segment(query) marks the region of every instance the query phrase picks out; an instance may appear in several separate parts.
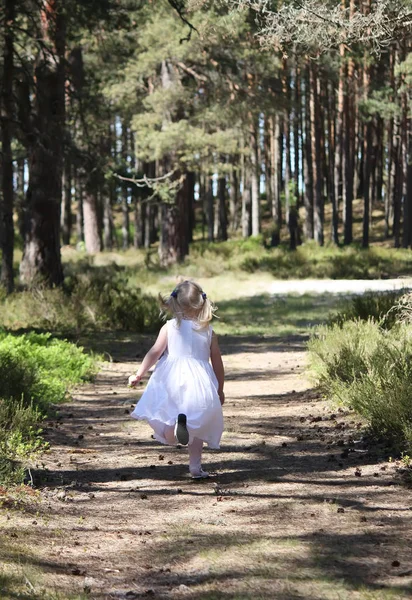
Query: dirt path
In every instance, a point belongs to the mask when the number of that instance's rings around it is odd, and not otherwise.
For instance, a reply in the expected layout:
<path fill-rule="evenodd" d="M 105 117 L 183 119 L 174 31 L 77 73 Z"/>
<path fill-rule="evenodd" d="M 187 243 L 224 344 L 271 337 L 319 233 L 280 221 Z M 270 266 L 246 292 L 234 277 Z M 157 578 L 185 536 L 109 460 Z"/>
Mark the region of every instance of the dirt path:
<path fill-rule="evenodd" d="M 400 487 L 396 464 L 383 460 L 377 448 L 369 452 L 359 440 L 360 435 L 353 417 L 333 410 L 316 396 L 302 374 L 305 358 L 302 339 L 222 338 L 227 374 L 226 428 L 220 452 L 205 452 L 204 465 L 217 474 L 210 480 L 194 482 L 188 478 L 185 449 L 163 447 L 150 438 L 149 426 L 131 420 L 128 414 L 136 396 L 124 383 L 136 366 L 136 349 L 141 357 L 150 339 L 113 345 L 113 358 L 119 362 L 105 363 L 95 383 L 79 390 L 72 403 L 62 406 L 58 420 L 49 423 L 48 436 L 52 450 L 44 459 L 45 470 L 33 471 L 41 492 L 37 503 L 20 510 L 1 508 L 0 525 L 11 556 L 21 556 L 17 575 L 25 581 L 29 598 L 43 598 L 42 590 L 59 592 L 58 598 L 78 597 L 131 599 L 135 598 L 229 600 L 365 599 L 412 598 L 411 518 L 412 492 Z M 3 591 L 1 598 L 20 598 Z"/>

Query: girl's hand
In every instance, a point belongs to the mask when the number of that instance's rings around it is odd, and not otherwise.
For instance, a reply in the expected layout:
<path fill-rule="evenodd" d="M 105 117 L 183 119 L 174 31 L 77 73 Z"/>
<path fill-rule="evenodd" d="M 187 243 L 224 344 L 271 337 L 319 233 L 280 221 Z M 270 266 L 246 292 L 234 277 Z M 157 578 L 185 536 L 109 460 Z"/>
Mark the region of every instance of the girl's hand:
<path fill-rule="evenodd" d="M 142 377 L 143 376 L 135 374 L 137 375 L 131 375 L 128 380 L 128 386 L 131 387 L 136 387 L 138 383 L 140 383 Z"/>
<path fill-rule="evenodd" d="M 225 395 L 223 391 L 219 391 L 218 393 L 221 405 L 223 405 L 225 401 Z"/>

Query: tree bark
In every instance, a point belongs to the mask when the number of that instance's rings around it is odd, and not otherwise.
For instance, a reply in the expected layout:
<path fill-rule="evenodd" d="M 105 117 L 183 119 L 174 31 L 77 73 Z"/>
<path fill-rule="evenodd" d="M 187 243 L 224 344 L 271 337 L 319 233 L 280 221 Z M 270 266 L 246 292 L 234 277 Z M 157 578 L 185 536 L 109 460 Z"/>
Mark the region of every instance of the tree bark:
<path fill-rule="evenodd" d="M 324 245 L 324 234 L 323 230 L 324 218 L 323 190 L 322 181 L 322 160 L 321 145 L 322 125 L 319 102 L 319 79 L 316 64 L 310 63 L 310 95 L 311 131 L 312 155 L 315 161 L 314 172 L 314 237 L 316 242 L 320 245 Z"/>
<path fill-rule="evenodd" d="M 365 125 L 364 123 L 363 148 L 363 194 L 364 200 L 363 223 L 362 248 L 369 248 L 369 230 L 371 214 L 371 195 L 370 182 L 371 174 L 372 152 L 372 124 L 370 118 Z M 363 89 L 364 101 L 366 102 L 369 96 L 370 82 L 370 71 L 367 62 L 369 56 L 365 55 L 363 69 Z"/>
<path fill-rule="evenodd" d="M 98 180 L 96 175 L 90 175 L 86 183 L 83 201 L 83 209 L 84 231 L 85 244 L 87 253 L 94 254 L 101 251 L 101 237 L 99 231 L 98 202 Z"/>
<path fill-rule="evenodd" d="M 182 178 L 182 183 L 176 195 L 176 200 L 175 204 L 162 204 L 161 227 L 161 232 L 159 248 L 159 256 L 161 266 L 167 266 L 182 261 L 189 251 L 188 230 L 188 208 L 189 188 L 188 179 L 185 173 Z M 176 177 L 181 176 L 177 172 Z"/>
<path fill-rule="evenodd" d="M 212 177 L 207 177 L 206 203 L 206 216 L 208 236 L 208 241 L 213 243 L 214 239 L 214 204 L 213 185 L 213 181 Z"/>
<path fill-rule="evenodd" d="M 64 245 L 69 245 L 71 240 L 72 220 L 72 213 L 71 209 L 72 197 L 72 167 L 69 158 L 66 156 L 64 163 L 63 180 L 63 196 L 61 210 L 61 223 L 62 241 Z"/>
<path fill-rule="evenodd" d="M 340 44 L 340 59 L 339 76 L 336 120 L 335 145 L 335 152 L 334 165 L 335 171 L 334 175 L 335 191 L 335 199 L 338 211 L 343 199 L 343 173 L 342 169 L 343 163 L 343 147 L 344 105 L 344 83 L 346 70 L 345 65 L 345 48 L 344 44 Z"/>
<path fill-rule="evenodd" d="M 2 172 L 1 176 L 2 202 L 0 206 L 0 234 L 2 255 L 1 272 L 1 283 L 8 293 L 12 293 L 14 287 L 13 264 L 14 240 L 13 207 L 14 202 L 13 179 L 13 159 L 11 143 L 12 139 L 13 107 L 13 77 L 14 67 L 13 50 L 14 44 L 13 27 L 15 15 L 14 10 L 14 0 L 5 0 L 3 21 L 4 25 L 3 68 L 1 101 L 1 138 L 2 142 L 1 155 L 1 162 Z"/>
<path fill-rule="evenodd" d="M 23 256 L 20 268 L 20 277 L 23 282 L 32 285 L 40 281 L 52 286 L 63 283 L 63 274 L 60 251 L 60 208 L 62 192 L 63 146 L 65 115 L 65 77 L 64 62 L 66 29 L 64 12 L 61 0 L 50 0 L 42 3 L 40 18 L 42 29 L 42 37 L 45 44 L 51 44 L 54 56 L 52 60 L 48 52 L 42 50 L 35 72 L 35 123 L 29 159 L 29 183 L 26 202 L 27 210 Z"/>
<path fill-rule="evenodd" d="M 272 227 L 271 244 L 272 248 L 278 246 L 280 242 L 280 236 L 282 221 L 282 216 L 280 190 L 281 155 L 280 144 L 280 130 L 279 115 L 277 114 L 270 118 L 270 152 L 271 174 L 271 188 L 272 192 L 271 205 Z"/>
<path fill-rule="evenodd" d="M 130 229 L 129 206 L 128 204 L 129 190 L 127 182 L 123 181 L 122 184 L 122 246 L 123 250 L 128 250 L 130 243 Z M 128 125 L 125 119 L 122 123 L 122 160 L 125 171 L 127 171 L 128 157 Z"/>
<path fill-rule="evenodd" d="M 331 85 L 330 88 L 326 87 L 328 95 L 327 111 L 328 131 L 328 160 L 329 190 L 329 197 L 332 207 L 331 239 L 333 243 L 339 245 L 338 224 L 338 207 L 336 193 L 337 187 L 335 183 L 335 179 L 336 171 L 335 167 L 336 149 L 336 138 L 334 125 L 335 121 L 333 112 L 335 103 L 334 93 Z"/>
<path fill-rule="evenodd" d="M 304 158 L 305 190 L 304 198 L 305 214 L 304 232 L 306 239 L 314 239 L 314 187 L 313 164 L 314 157 L 312 153 L 313 144 L 312 143 L 311 117 L 310 90 L 310 82 L 309 71 L 305 80 L 305 147 Z"/>
<path fill-rule="evenodd" d="M 219 238 L 221 241 L 225 241 L 228 239 L 227 230 L 227 222 L 226 199 L 226 176 L 221 175 L 218 180 L 218 207 L 219 229 Z"/>
<path fill-rule="evenodd" d="M 258 159 L 258 133 L 256 124 L 254 118 L 251 118 L 250 131 L 250 166 L 251 188 L 251 207 L 252 229 L 252 235 L 257 237 L 260 233 L 260 200 L 259 179 L 260 167 Z"/>
<path fill-rule="evenodd" d="M 233 233 L 238 230 L 239 208 L 239 189 L 238 172 L 237 165 L 233 163 L 230 176 L 229 201 L 229 230 Z"/>
<path fill-rule="evenodd" d="M 345 189 L 343 212 L 344 236 L 344 244 L 347 245 L 352 242 L 352 233 L 353 219 L 352 215 L 353 199 L 354 173 L 354 146 L 355 142 L 354 131 L 353 104 L 353 95 L 352 91 L 353 79 L 353 59 L 349 59 L 346 93 L 344 100 L 344 170 Z"/>

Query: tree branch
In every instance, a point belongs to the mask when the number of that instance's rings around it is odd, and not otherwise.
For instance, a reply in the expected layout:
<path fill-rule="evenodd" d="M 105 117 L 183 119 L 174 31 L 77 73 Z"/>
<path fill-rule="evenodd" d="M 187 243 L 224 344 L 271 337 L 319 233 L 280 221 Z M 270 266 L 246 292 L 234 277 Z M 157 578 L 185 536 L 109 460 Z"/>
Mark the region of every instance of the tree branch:
<path fill-rule="evenodd" d="M 184 16 L 185 8 L 183 0 L 168 0 L 171 7 L 176 11 L 183 23 L 189 27 L 189 31 L 188 35 L 184 38 L 180 39 L 179 43 L 183 43 L 185 41 L 190 41 L 193 31 L 199 34 L 199 32 L 193 24 L 189 22 L 189 20 Z"/>

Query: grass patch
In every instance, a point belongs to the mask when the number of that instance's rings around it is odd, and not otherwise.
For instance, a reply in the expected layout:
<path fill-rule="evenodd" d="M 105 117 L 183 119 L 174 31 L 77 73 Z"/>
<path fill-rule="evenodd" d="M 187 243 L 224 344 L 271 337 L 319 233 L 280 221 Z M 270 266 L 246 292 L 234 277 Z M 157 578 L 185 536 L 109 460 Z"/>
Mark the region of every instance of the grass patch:
<path fill-rule="evenodd" d="M 219 320 L 214 321 L 214 328 L 219 335 L 250 335 L 283 336 L 307 334 L 313 327 L 324 321 L 327 314 L 341 303 L 340 299 L 332 295 L 304 295 L 296 296 L 290 295 L 283 297 L 278 296 L 274 297 L 267 294 L 261 294 L 255 296 L 240 298 L 218 302 L 218 314 Z"/>
<path fill-rule="evenodd" d="M 175 277 L 184 272 L 186 277 L 201 278 L 215 277 L 227 273 L 266 273 L 277 279 L 304 279 L 308 278 L 331 279 L 378 279 L 412 275 L 412 252 L 407 249 L 397 249 L 380 246 L 364 249 L 356 245 L 341 247 L 330 245 L 320 247 L 313 242 L 307 242 L 294 251 L 285 246 L 274 248 L 266 247 L 261 237 L 242 239 L 235 239 L 224 242 L 194 242 L 190 248 L 190 253 L 183 262 L 166 269 L 160 266 L 156 247 L 146 250 L 129 250 L 125 252 L 104 252 L 93 258 L 93 265 L 103 267 L 114 264 L 127 270 L 131 284 L 140 286 L 150 285 L 163 277 Z M 72 250 L 68 250 L 62 255 L 66 263 L 80 262 L 83 256 Z"/>
<path fill-rule="evenodd" d="M 406 289 L 393 291 L 376 293 L 367 293 L 354 297 L 344 305 L 342 309 L 335 315 L 329 321 L 331 325 L 336 324 L 341 326 L 346 322 L 352 320 L 360 320 L 364 321 L 371 320 L 380 324 L 380 326 L 386 329 L 391 329 L 398 321 L 400 311 L 396 308 L 399 304 L 401 298 L 405 297 Z"/>
<path fill-rule="evenodd" d="M 373 433 L 391 443 L 399 451 L 412 452 L 412 404 L 410 400 L 410 392 L 412 384 L 412 326 L 407 324 L 398 324 L 386 332 L 375 321 L 356 321 L 320 328 L 309 343 L 310 369 L 316 381 L 324 393 L 335 402 L 348 406 L 366 419 Z"/>
<path fill-rule="evenodd" d="M 42 330 L 52 330 L 63 334 L 82 332 L 86 330 L 119 330 L 141 332 L 156 330 L 160 324 L 158 304 L 154 298 L 144 293 L 140 289 L 129 285 L 127 272 L 115 265 L 104 267 L 94 267 L 88 259 L 71 264 L 66 267 L 66 276 L 63 289 L 39 289 L 20 291 L 0 299 L 0 325 L 9 329 L 21 329 L 34 328 Z"/>
<path fill-rule="evenodd" d="M 52 404 L 64 401 L 67 397 L 69 386 L 89 379 L 96 373 L 96 359 L 85 354 L 82 349 L 66 341 L 55 339 L 49 334 L 30 333 L 18 336 L 2 331 L 0 337 L 0 482 L 5 483 L 21 482 L 24 475 L 22 464 L 32 455 L 43 448 L 41 422 Z"/>

